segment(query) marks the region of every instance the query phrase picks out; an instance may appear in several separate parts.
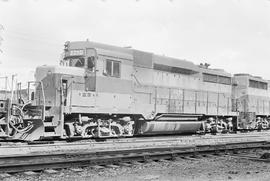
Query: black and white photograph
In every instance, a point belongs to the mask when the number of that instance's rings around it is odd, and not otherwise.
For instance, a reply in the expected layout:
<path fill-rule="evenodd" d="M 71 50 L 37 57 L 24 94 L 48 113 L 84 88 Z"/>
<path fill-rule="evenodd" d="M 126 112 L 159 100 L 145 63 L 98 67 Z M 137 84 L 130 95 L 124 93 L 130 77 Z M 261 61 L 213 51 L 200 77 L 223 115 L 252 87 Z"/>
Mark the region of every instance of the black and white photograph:
<path fill-rule="evenodd" d="M 270 0 L 0 0 L 0 180 L 7 181 L 185 181 L 266 181 L 270 180 Z"/>

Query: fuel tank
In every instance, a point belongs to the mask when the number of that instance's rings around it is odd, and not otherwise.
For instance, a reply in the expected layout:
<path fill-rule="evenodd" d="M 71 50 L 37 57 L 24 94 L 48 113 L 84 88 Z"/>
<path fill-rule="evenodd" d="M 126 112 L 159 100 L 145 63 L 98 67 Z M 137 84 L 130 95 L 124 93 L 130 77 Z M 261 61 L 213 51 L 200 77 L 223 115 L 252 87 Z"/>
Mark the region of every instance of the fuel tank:
<path fill-rule="evenodd" d="M 176 121 L 148 121 L 150 122 L 145 122 L 141 125 L 140 132 L 141 135 L 147 135 L 166 134 L 180 134 L 195 133 L 203 130 L 203 122 L 199 121 L 180 121 L 182 122 Z"/>

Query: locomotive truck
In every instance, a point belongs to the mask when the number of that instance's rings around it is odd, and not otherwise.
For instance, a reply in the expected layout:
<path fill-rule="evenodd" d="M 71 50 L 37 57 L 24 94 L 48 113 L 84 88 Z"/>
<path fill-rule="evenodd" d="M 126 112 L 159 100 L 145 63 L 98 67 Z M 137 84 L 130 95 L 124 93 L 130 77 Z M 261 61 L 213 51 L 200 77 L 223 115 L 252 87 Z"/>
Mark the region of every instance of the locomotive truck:
<path fill-rule="evenodd" d="M 143 135 L 186 134 L 204 133 L 212 131 L 231 131 L 239 129 L 258 129 L 262 124 L 264 129 L 269 127 L 268 120 L 270 109 L 268 81 L 246 74 L 239 74 L 233 75 L 221 69 L 210 69 L 207 64 L 196 65 L 190 61 L 163 56 L 130 48 L 125 48 L 87 41 L 78 41 L 74 42 L 66 42 L 64 46 L 64 56 L 59 66 L 42 65 L 36 68 L 35 81 L 28 84 L 35 84 L 35 92 L 28 91 L 27 98 L 18 97 L 19 102 L 15 104 L 10 99 L 0 101 L 0 113 L 2 133 L 8 137 L 27 140 L 35 140 L 51 138 L 98 138 L 127 137 Z M 17 90 L 18 96 L 21 90 Z"/>

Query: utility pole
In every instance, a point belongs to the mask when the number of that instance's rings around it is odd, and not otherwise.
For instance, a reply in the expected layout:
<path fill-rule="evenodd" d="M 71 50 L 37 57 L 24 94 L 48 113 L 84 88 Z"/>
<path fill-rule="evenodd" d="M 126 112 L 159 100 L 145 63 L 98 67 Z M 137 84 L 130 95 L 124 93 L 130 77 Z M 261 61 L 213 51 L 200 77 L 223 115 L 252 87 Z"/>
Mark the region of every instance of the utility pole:
<path fill-rule="evenodd" d="M 1 35 L 1 31 L 4 30 L 4 27 L 1 23 L 0 26 L 0 47 L 3 40 L 2 36 Z M 0 53 L 3 53 L 2 49 L 1 51 L 1 46 L 0 48 Z M 1 65 L 1 60 L 0 63 Z"/>
<path fill-rule="evenodd" d="M 1 23 L 0 26 L 0 54 L 4 52 L 2 51 L 1 46 L 3 39 L 1 35 L 1 31 L 4 30 L 4 27 Z M 1 58 L 0 60 L 0 64 L 2 64 Z"/>
<path fill-rule="evenodd" d="M 12 76 L 11 89 L 11 106 L 12 104 L 12 103 L 14 95 L 14 86 L 15 78 L 17 75 L 18 74 L 13 74 Z"/>

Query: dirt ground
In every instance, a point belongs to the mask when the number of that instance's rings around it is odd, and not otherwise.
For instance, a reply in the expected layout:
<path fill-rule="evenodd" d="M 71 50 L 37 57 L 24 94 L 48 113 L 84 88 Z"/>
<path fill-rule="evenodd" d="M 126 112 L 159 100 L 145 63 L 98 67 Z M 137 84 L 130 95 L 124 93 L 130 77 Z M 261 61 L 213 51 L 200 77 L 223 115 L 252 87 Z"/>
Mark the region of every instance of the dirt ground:
<path fill-rule="evenodd" d="M 32 181 L 36 180 L 49 181 L 71 181 L 75 180 L 79 181 L 86 180 L 100 181 L 104 180 L 125 181 L 135 181 L 139 180 L 146 181 L 165 181 L 198 180 L 246 180 L 244 181 L 253 180 L 263 180 L 267 181 L 270 180 L 270 163 L 254 161 L 227 156 L 211 156 L 195 159 L 182 159 L 174 161 L 163 161 L 144 163 L 136 165 L 126 166 L 121 166 L 117 168 L 113 168 L 95 169 L 87 167 L 79 171 L 70 170 L 70 169 L 61 170 L 55 174 L 40 173 L 32 176 L 27 176 L 24 174 L 16 174 L 2 180 L 7 181 L 11 181 L 18 180 L 16 181 L 27 180 Z"/>

